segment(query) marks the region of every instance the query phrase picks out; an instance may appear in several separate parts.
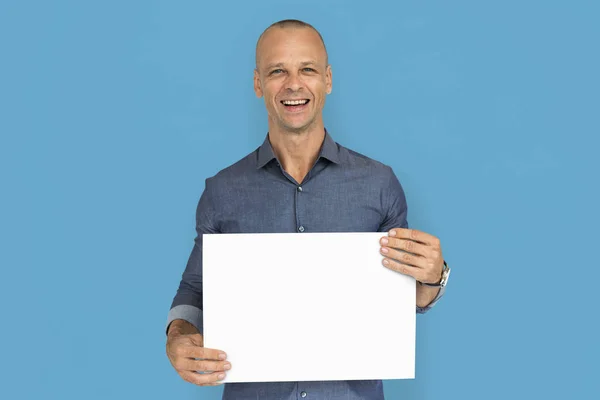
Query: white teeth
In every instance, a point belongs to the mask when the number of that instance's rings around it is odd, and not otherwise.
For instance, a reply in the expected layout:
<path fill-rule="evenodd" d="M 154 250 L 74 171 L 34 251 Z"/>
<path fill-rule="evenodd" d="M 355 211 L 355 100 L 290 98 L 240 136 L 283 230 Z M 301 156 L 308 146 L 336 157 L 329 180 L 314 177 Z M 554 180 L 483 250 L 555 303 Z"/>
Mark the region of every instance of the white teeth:
<path fill-rule="evenodd" d="M 287 105 L 302 105 L 306 104 L 308 100 L 286 100 L 282 102 L 284 103 L 282 104 Z"/>

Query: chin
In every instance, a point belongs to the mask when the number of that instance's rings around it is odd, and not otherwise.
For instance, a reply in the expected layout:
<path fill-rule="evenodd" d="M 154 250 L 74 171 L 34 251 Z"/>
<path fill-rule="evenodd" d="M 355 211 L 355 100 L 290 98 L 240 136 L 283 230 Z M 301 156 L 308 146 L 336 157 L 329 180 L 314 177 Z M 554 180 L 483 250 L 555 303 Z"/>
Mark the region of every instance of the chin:
<path fill-rule="evenodd" d="M 283 122 L 283 126 L 287 129 L 298 131 L 304 130 L 310 127 L 314 121 L 314 120 L 305 119 L 303 120 L 298 120 L 294 121 L 284 120 Z"/>

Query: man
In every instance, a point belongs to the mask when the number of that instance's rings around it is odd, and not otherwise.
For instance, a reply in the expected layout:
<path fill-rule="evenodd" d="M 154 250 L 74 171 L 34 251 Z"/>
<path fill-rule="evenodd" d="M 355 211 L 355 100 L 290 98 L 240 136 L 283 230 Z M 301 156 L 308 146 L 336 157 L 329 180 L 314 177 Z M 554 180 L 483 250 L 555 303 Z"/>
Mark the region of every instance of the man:
<path fill-rule="evenodd" d="M 207 180 L 205 189 L 198 204 L 196 227 L 198 235 L 169 314 L 167 324 L 167 354 L 173 366 L 184 380 L 202 386 L 218 385 L 232 365 L 228 362 L 224 350 L 203 348 L 202 303 L 202 233 L 327 232 L 387 232 L 380 240 L 385 267 L 414 277 L 417 281 L 417 313 L 427 312 L 443 294 L 448 271 L 443 260 L 439 239 L 421 231 L 407 229 L 407 208 L 403 190 L 391 168 L 335 143 L 324 126 L 322 115 L 325 99 L 332 89 L 332 72 L 322 37 L 311 25 L 295 20 L 284 20 L 272 25 L 264 31 L 257 43 L 254 87 L 257 97 L 264 97 L 268 118 L 269 132 L 262 145 L 255 151 Z M 225 383 L 223 399 L 383 399 L 382 381 L 368 381 L 284 382 L 260 383 Z M 325 356 L 314 362 L 327 362 Z"/>

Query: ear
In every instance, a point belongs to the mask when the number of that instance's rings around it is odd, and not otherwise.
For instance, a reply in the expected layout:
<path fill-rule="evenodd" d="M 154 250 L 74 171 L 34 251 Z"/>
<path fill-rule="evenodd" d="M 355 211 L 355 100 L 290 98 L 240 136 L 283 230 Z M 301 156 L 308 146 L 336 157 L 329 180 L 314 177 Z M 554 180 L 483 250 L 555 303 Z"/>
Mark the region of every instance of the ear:
<path fill-rule="evenodd" d="M 257 97 L 260 98 L 263 96 L 263 91 L 262 93 L 260 78 L 257 69 L 255 69 L 254 72 L 254 90 Z"/>
<path fill-rule="evenodd" d="M 332 72 L 331 67 L 332 66 L 328 65 L 326 71 L 326 90 L 327 94 L 330 94 L 332 91 Z"/>

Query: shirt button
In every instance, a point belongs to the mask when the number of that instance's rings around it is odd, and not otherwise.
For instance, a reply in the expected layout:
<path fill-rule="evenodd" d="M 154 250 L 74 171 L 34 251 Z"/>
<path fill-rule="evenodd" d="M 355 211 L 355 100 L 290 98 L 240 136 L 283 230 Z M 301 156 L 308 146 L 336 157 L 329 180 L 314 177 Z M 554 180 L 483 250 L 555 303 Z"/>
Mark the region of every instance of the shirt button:
<path fill-rule="evenodd" d="M 301 393 L 301 397 L 304 398 L 307 396 L 307 393 L 303 391 Z"/>
<path fill-rule="evenodd" d="M 301 186 L 300 186 L 297 188 L 298 192 L 302 192 L 303 190 Z"/>
<path fill-rule="evenodd" d="M 298 229 L 299 232 L 304 232 L 305 228 L 302 226 L 301 225 Z"/>

